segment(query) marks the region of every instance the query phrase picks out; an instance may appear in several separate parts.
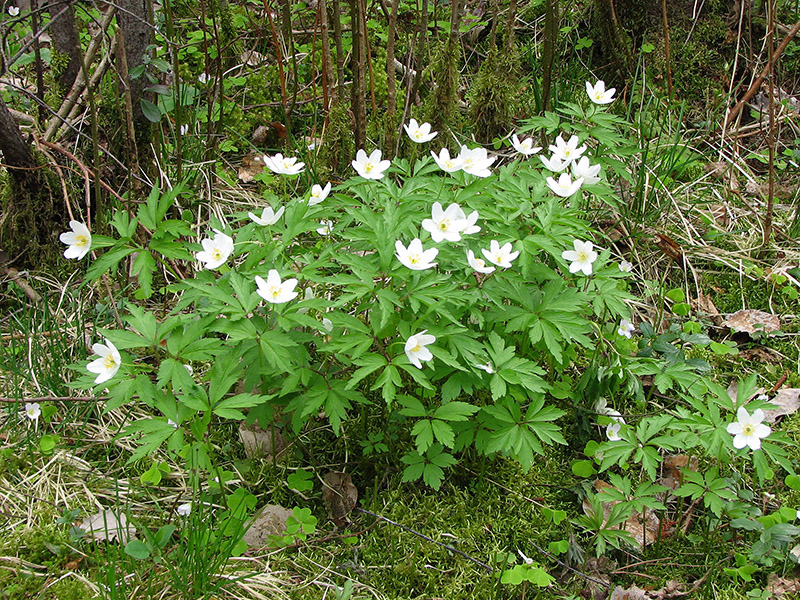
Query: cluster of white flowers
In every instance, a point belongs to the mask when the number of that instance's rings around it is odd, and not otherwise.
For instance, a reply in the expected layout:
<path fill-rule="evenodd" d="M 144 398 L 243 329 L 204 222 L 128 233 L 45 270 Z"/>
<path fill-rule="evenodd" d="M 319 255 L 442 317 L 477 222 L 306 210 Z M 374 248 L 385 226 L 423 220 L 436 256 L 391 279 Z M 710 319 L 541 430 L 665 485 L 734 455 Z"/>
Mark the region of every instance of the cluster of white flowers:
<path fill-rule="evenodd" d="M 608 406 L 605 398 L 600 398 L 595 405 L 595 412 L 601 415 L 607 416 L 611 419 L 610 423 L 606 426 L 606 434 L 610 442 L 611 441 L 618 441 L 622 439 L 620 435 L 621 428 L 625 423 L 624 419 L 618 411 Z"/>
<path fill-rule="evenodd" d="M 584 183 L 596 183 L 601 166 L 592 166 L 583 154 L 587 145 L 579 146 L 578 136 L 572 136 L 567 142 L 559 135 L 550 149 L 554 154 L 549 158 L 541 157 L 543 164 L 553 172 L 560 172 L 571 164 L 577 180 L 573 182 L 565 172 L 557 182 L 548 177 L 548 185 L 560 196 L 570 196 Z M 474 234 L 480 231 L 478 210 L 467 215 L 456 202 L 444 209 L 438 201 L 432 205 L 431 217 L 423 220 L 421 225 L 435 243 L 460 241 L 462 236 Z M 431 151 L 432 158 L 443 171 L 451 173 L 461 170 L 477 177 L 488 177 L 496 157 L 489 157 L 485 148 L 472 148 L 462 145 L 458 156 L 451 158 L 447 148 L 443 148 L 438 155 Z M 498 268 L 508 269 L 521 252 L 514 251 L 512 243 L 491 239 L 488 248 L 480 248 L 483 258 L 478 258 L 470 248 L 466 252 L 467 264 L 477 272 L 488 276 Z M 255 275 L 256 293 L 269 304 L 281 304 L 296 299 L 297 278 L 282 280 L 277 269 L 269 269 L 266 279 Z M 194 255 L 205 269 L 214 270 L 225 264 L 234 251 L 234 238 L 215 228 L 213 237 L 201 239 L 202 250 Z M 420 238 L 413 238 L 407 247 L 399 240 L 395 241 L 396 256 L 403 266 L 420 272 L 435 267 L 438 248 L 425 249 Z M 95 384 L 105 383 L 116 375 L 122 363 L 121 355 L 112 342 L 106 338 L 106 344 L 93 344 L 92 351 L 100 357 L 87 365 L 87 370 L 96 375 Z M 391 163 L 382 159 L 381 150 L 375 149 L 369 156 L 360 148 L 351 164 L 361 178 L 375 180 L 383 178 Z M 71 232 L 62 233 L 60 240 L 69 246 L 64 253 L 66 258 L 82 258 L 91 250 L 91 235 L 86 225 L 76 221 L 70 221 Z M 424 330 L 406 339 L 404 350 L 411 364 L 421 369 L 422 363 L 434 359 L 429 347 L 437 338 Z M 563 251 L 562 257 L 572 263 L 568 270 L 590 275 L 597 256 L 591 243 L 574 240 L 574 250 Z M 285 157 L 279 153 L 272 156 L 262 156 L 265 167 L 279 175 L 296 175 L 305 171 L 305 164 L 292 157 Z M 412 120 L 403 128 L 414 143 L 427 143 L 436 137 L 429 124 Z M 276 210 L 266 205 L 260 215 L 250 212 L 247 216 L 259 226 L 273 226 L 285 214 L 283 205 Z M 541 151 L 530 137 L 522 140 L 515 134 L 512 139 L 513 146 L 522 155 L 529 156 Z M 308 200 L 308 206 L 314 206 L 324 201 L 331 191 L 331 182 L 324 186 L 313 184 Z M 335 223 L 325 219 L 316 231 L 321 235 L 330 235 Z M 38 419 L 40 412 L 38 404 L 28 404 L 25 412 L 31 420 Z M 494 374 L 494 366 L 489 362 L 474 366 L 490 374 Z M 182 505 L 177 511 L 184 516 L 189 515 L 190 505 Z M 330 333 L 333 325 L 329 319 L 323 319 L 323 328 Z M 206 83 L 211 79 L 204 73 L 200 78 L 201 83 Z M 615 434 L 610 426 L 609 439 Z M 177 427 L 175 422 L 168 420 L 169 425 Z M 614 423 L 623 422 L 620 416 Z"/>
<path fill-rule="evenodd" d="M 462 145 L 459 153 L 455 158 L 451 158 L 448 148 L 442 148 L 438 155 L 431 150 L 431 155 L 441 170 L 450 173 L 456 172 L 462 170 L 466 173 L 483 178 L 487 177 L 492 174 L 490 168 L 496 160 L 496 157 L 489 157 L 486 149 L 480 147 L 471 149 L 466 146 Z"/>

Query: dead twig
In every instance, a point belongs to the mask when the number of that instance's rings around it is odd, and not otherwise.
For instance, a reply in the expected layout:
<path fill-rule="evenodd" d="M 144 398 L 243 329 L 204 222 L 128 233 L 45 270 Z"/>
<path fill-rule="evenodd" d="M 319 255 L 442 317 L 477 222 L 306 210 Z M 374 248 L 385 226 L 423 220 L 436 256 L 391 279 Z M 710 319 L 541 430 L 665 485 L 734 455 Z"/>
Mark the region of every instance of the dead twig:
<path fill-rule="evenodd" d="M 727 128 L 731 122 L 735 120 L 744 107 L 756 93 L 766 78 L 771 72 L 778 59 L 791 41 L 800 30 L 800 20 L 792 28 L 773 53 L 769 60 L 756 79 L 740 100 L 728 113 L 723 124 L 723 128 Z"/>

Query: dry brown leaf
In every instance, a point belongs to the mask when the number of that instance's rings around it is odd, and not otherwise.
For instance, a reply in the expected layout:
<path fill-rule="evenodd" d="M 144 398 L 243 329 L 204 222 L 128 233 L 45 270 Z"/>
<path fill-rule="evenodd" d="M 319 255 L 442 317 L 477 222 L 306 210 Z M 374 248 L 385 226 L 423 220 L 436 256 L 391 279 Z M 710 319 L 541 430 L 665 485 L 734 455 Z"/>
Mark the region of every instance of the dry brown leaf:
<path fill-rule="evenodd" d="M 775 409 L 764 409 L 765 421 L 768 423 L 773 423 L 780 417 L 793 414 L 800 408 L 800 388 L 781 388 L 777 393 L 769 402 L 777 406 Z"/>
<path fill-rule="evenodd" d="M 330 517 L 336 526 L 340 528 L 346 527 L 349 521 L 348 516 L 355 506 L 358 499 L 358 491 L 356 487 L 352 482 L 351 476 L 346 473 L 331 471 L 325 475 L 324 479 L 325 485 L 323 488 L 323 500 L 328 506 Z"/>
<path fill-rule="evenodd" d="M 665 234 L 657 233 L 654 239 L 655 243 L 664 254 L 671 258 L 682 267 L 684 263 L 683 258 L 683 252 L 679 244 L 669 236 Z"/>
<path fill-rule="evenodd" d="M 746 361 L 757 361 L 770 364 L 776 364 L 781 363 L 782 359 L 779 353 L 769 348 L 759 346 L 739 351 L 739 357 Z"/>
<path fill-rule="evenodd" d="M 79 526 L 79 528 L 90 534 L 93 540 L 98 541 L 118 541 L 123 544 L 135 539 L 136 533 L 136 529 L 133 525 L 128 523 L 125 513 L 120 513 L 118 518 L 116 513 L 110 509 L 103 511 L 86 518 Z"/>
<path fill-rule="evenodd" d="M 273 457 L 278 461 L 286 457 L 287 442 L 280 432 L 278 428 L 274 427 L 269 430 L 263 430 L 258 424 L 246 425 L 242 422 L 239 427 L 239 436 L 244 448 L 245 453 L 248 458 L 258 458 L 263 457 L 268 461 L 272 461 Z"/>
<path fill-rule="evenodd" d="M 634 585 L 626 590 L 619 585 L 614 589 L 609 597 L 609 600 L 667 600 L 675 596 L 685 597 L 688 593 L 681 591 L 684 585 L 674 580 L 669 580 L 664 587 L 654 590 L 645 590 Z"/>
<path fill-rule="evenodd" d="M 781 577 L 774 573 L 768 574 L 766 590 L 773 594 L 773 598 L 778 599 L 785 597 L 796 598 L 798 593 L 800 595 L 800 580 Z"/>
<path fill-rule="evenodd" d="M 239 169 L 238 178 L 244 183 L 253 182 L 254 176 L 264 171 L 265 167 L 261 154 L 251 153 L 242 157 L 242 163 Z"/>
<path fill-rule="evenodd" d="M 251 547 L 264 547 L 269 541 L 270 536 L 277 536 L 285 534 L 287 521 L 293 512 L 279 505 L 265 505 L 249 525 L 249 527 L 243 537 L 243 540 Z"/>
<path fill-rule="evenodd" d="M 723 325 L 728 327 L 736 332 L 744 332 L 751 335 L 757 332 L 767 334 L 779 330 L 781 326 L 779 317 L 775 315 L 762 311 L 753 309 L 745 309 L 735 312 L 723 322 Z"/>
<path fill-rule="evenodd" d="M 658 483 L 672 490 L 674 490 L 681 485 L 683 473 L 682 470 L 686 469 L 694 471 L 698 471 L 698 460 L 696 456 L 690 456 L 681 454 L 665 456 L 662 463 L 663 471 L 663 476 Z"/>
<path fill-rule="evenodd" d="M 618 586 L 614 589 L 609 597 L 609 600 L 652 600 L 652 597 L 648 595 L 646 591 L 634 585 L 627 589 Z"/>
<path fill-rule="evenodd" d="M 699 292 L 698 297 L 692 304 L 697 312 L 707 315 L 716 326 L 718 326 L 722 323 L 723 318 L 714 304 L 710 296 L 703 293 L 704 292 Z"/>
<path fill-rule="evenodd" d="M 267 62 L 269 58 L 263 54 L 253 50 L 246 50 L 240 54 L 240 61 L 248 66 L 258 66 Z"/>

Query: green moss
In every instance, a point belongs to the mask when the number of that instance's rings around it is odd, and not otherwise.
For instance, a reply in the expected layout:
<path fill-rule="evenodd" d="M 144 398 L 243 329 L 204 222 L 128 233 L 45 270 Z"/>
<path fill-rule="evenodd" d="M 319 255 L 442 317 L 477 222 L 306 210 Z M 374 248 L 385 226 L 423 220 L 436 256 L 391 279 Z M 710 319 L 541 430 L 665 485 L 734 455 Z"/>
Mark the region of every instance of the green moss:
<path fill-rule="evenodd" d="M 432 126 L 432 130 L 444 132 L 455 125 L 458 114 L 457 110 L 459 73 L 457 65 L 457 53 L 446 41 L 435 45 L 430 49 L 428 67 L 425 71 L 425 78 L 433 88 L 433 92 L 426 97 L 422 113 L 425 121 L 430 122 Z M 444 139 L 444 135 L 440 132 L 440 136 Z"/>
<path fill-rule="evenodd" d="M 507 53 L 501 50 L 493 49 L 482 65 L 469 91 L 470 107 L 470 119 L 475 137 L 480 143 L 489 143 L 496 137 L 505 135 L 512 127 L 519 105 L 520 85 L 519 76 L 520 70 L 517 52 Z"/>

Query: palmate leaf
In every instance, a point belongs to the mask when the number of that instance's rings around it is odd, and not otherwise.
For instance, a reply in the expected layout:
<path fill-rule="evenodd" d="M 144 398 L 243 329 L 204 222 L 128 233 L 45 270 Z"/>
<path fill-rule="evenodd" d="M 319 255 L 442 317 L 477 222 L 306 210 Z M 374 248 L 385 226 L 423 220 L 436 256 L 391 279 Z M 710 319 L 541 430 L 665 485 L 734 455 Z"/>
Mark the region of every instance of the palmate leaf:
<path fill-rule="evenodd" d="M 256 406 L 265 402 L 274 396 L 270 395 L 265 396 L 245 393 L 241 393 L 231 397 L 225 398 L 215 404 L 212 409 L 214 414 L 220 417 L 230 419 L 245 420 L 245 415 L 238 409 L 245 408 L 250 408 Z"/>
<path fill-rule="evenodd" d="M 542 442 L 549 445 L 554 443 L 567 444 L 560 430 L 561 429 L 551 422 L 566 414 L 556 407 L 544 407 L 544 396 L 538 396 L 533 399 L 523 419 L 520 406 L 513 400 L 509 398 L 492 406 L 483 407 L 481 411 L 490 417 L 487 426 L 491 432 L 486 448 L 488 454 L 498 452 L 516 459 L 526 471 L 533 465 L 533 454 L 544 455 Z"/>

